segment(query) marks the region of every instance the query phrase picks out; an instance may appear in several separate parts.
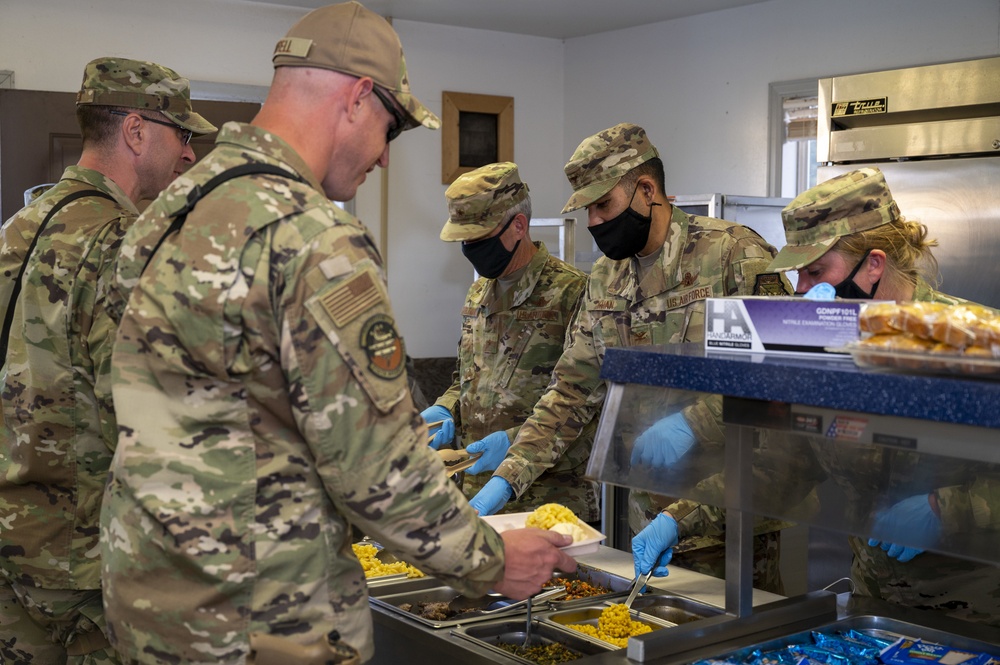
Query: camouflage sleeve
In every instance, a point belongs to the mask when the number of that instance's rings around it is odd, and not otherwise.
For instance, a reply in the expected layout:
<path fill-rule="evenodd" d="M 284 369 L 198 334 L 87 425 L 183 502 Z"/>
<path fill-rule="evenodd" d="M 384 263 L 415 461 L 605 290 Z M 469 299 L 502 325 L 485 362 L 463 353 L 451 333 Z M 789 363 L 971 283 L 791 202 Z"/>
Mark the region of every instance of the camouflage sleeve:
<path fill-rule="evenodd" d="M 581 302 L 570 326 L 567 345 L 555 366 L 549 386 L 535 405 L 532 415 L 522 424 L 505 460 L 494 473 L 507 480 L 518 497 L 544 472 L 556 464 L 565 450 L 577 439 L 583 429 L 595 416 L 603 403 L 606 393 L 606 386 L 600 375 L 602 357 L 594 342 L 593 319 Z"/>
<path fill-rule="evenodd" d="M 993 477 L 979 477 L 967 485 L 944 487 L 935 492 L 940 512 L 942 525 L 946 532 L 959 532 L 968 533 L 972 530 L 1000 530 L 1000 478 Z"/>
<path fill-rule="evenodd" d="M 784 273 L 775 274 L 767 272 L 767 267 L 776 254 L 774 247 L 766 243 L 759 235 L 743 227 L 736 227 L 734 233 L 735 239 L 728 253 L 728 260 L 724 259 L 725 269 L 725 292 L 727 296 L 778 295 L 790 295 L 794 292 L 790 283 Z"/>
<path fill-rule="evenodd" d="M 461 421 L 459 405 L 460 401 L 460 390 L 461 386 L 458 372 L 453 372 L 453 381 L 449 388 L 439 397 L 435 400 L 434 404 L 448 409 L 451 413 L 457 429 L 461 426 Z"/>
<path fill-rule="evenodd" d="M 125 218 L 118 218 L 106 227 L 83 262 L 95 276 L 94 280 L 76 280 L 83 288 L 75 314 L 80 328 L 80 333 L 87 341 L 91 375 L 94 380 L 94 391 L 102 436 L 111 451 L 117 444 L 117 427 L 112 398 L 111 367 L 112 353 L 120 312 L 111 317 L 108 301 L 108 292 L 113 291 L 114 271 L 114 260 L 129 221 Z"/>
<path fill-rule="evenodd" d="M 715 442 L 722 443 L 726 440 L 722 422 L 722 395 L 708 394 L 682 410 L 683 415 L 699 442 Z"/>
<path fill-rule="evenodd" d="M 333 241 L 331 257 L 304 267 L 301 279 L 290 279 L 297 292 L 283 310 L 281 352 L 299 428 L 313 450 L 319 474 L 336 509 L 378 541 L 422 569 L 469 593 L 483 593 L 503 575 L 503 544 L 497 533 L 483 523 L 445 472 L 436 454 L 425 445 L 427 430 L 413 406 L 406 385 L 403 344 L 396 329 L 377 260 L 356 237 L 343 233 Z"/>
<path fill-rule="evenodd" d="M 14 280 L 20 270 L 28 244 L 24 238 L 17 223 L 18 215 L 14 215 L 0 227 L 0 321 L 4 320 L 14 287 Z"/>

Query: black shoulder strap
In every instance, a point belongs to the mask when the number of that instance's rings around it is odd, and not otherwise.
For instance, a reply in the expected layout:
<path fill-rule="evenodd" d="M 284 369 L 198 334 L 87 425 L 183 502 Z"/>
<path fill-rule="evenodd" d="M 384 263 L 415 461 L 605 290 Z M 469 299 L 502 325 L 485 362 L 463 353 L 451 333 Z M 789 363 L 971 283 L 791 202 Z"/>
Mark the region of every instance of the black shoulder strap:
<path fill-rule="evenodd" d="M 160 237 L 152 249 L 139 275 L 143 273 L 166 238 L 179 231 L 185 222 L 187 216 L 197 203 L 201 199 L 223 183 L 229 180 L 251 174 L 268 174 L 288 178 L 303 183 L 308 182 L 299 175 L 274 165 L 261 163 L 247 163 L 227 170 L 215 176 L 202 185 L 197 185 L 190 190 L 185 204 L 171 216 L 171 222 L 164 234 Z"/>
<path fill-rule="evenodd" d="M 77 191 L 68 195 L 56 203 L 50 210 L 41 223 L 26 252 L 25 256 L 15 280 L 4 319 L 2 333 L 0 340 L 0 362 L 5 362 L 9 336 L 13 321 L 14 311 L 21 288 L 21 279 L 39 238 L 42 234 L 51 218 L 60 210 L 71 202 L 81 198 L 94 196 L 116 201 L 111 195 L 96 189 L 89 189 Z"/>

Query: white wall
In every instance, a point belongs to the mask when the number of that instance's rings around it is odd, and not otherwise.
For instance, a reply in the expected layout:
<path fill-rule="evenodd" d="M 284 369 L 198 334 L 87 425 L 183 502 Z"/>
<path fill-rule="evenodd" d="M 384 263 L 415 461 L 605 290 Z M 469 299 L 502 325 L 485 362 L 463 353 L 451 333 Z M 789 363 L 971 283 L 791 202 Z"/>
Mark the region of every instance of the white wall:
<path fill-rule="evenodd" d="M 272 46 L 306 10 L 229 0 L 0 0 L 0 69 L 14 70 L 17 88 L 60 91 L 77 91 L 85 62 L 102 55 L 118 55 L 160 62 L 193 80 L 268 86 L 272 71 L 270 60 Z M 561 208 L 563 49 L 562 41 L 396 20 L 394 25 L 402 39 L 414 93 L 438 115 L 442 110 L 442 90 L 514 96 L 515 158 L 530 189 L 538 216 L 556 216 Z M 454 356 L 460 328 L 460 310 L 473 273 L 457 245 L 440 241 L 438 235 L 447 215 L 441 173 L 440 133 L 419 129 L 405 133 L 391 145 L 388 204 L 390 296 L 410 354 L 417 357 Z M 358 195 L 356 212 L 380 240 L 380 174 L 372 173 Z"/>
<path fill-rule="evenodd" d="M 626 119 L 643 125 L 663 154 L 671 193 L 766 195 L 768 83 L 773 82 L 1000 55 L 1000 0 L 772 0 L 751 6 L 561 42 L 554 40 L 396 20 L 417 96 L 440 114 L 442 90 L 514 96 L 515 100 L 515 158 L 532 192 L 536 216 L 557 216 L 570 191 L 561 167 L 584 137 Z M 13 69 L 17 88 L 76 91 L 85 62 L 100 55 L 121 55 L 158 61 L 195 80 L 266 86 L 271 77 L 270 47 L 305 10 L 224 0 L 0 0 L 0 69 Z M 418 357 L 454 355 L 460 308 L 472 272 L 457 246 L 437 240 L 446 212 L 440 175 L 440 133 L 417 129 L 405 134 L 392 145 L 389 173 L 389 244 L 390 294 L 411 355 Z M 357 213 L 378 236 L 380 179 L 374 172 L 358 196 Z M 578 249 L 591 246 L 582 215 Z"/>
<path fill-rule="evenodd" d="M 394 20 L 394 25 L 401 37 L 414 91 L 435 113 L 441 115 L 443 90 L 514 97 L 514 154 L 522 179 L 528 184 L 536 217 L 558 216 L 566 198 L 561 198 L 563 122 L 563 43 L 557 40 Z M 389 286 L 394 310 L 412 357 L 455 356 L 461 322 L 460 310 L 472 278 L 472 268 L 456 243 L 443 243 L 438 237 L 447 215 L 445 185 L 441 183 L 441 133 L 417 129 L 403 134 L 391 147 L 389 173 Z M 377 225 L 368 205 L 363 206 L 359 195 L 358 215 L 371 226 Z M 377 187 L 377 178 L 365 187 Z"/>
<path fill-rule="evenodd" d="M 584 137 L 625 120 L 642 125 L 665 160 L 668 190 L 675 194 L 724 193 L 742 195 L 767 195 L 767 137 L 768 83 L 896 68 L 1000 54 L 1000 1 L 996 0 L 772 0 L 760 4 L 566 41 L 566 113 L 564 154 L 568 157 Z"/>
<path fill-rule="evenodd" d="M 0 0 L 0 69 L 14 70 L 17 89 L 78 91 L 85 63 L 97 57 L 113 55 L 154 61 L 174 69 L 189 79 L 252 85 L 269 85 L 272 72 L 270 60 L 272 47 L 306 10 L 231 0 Z"/>

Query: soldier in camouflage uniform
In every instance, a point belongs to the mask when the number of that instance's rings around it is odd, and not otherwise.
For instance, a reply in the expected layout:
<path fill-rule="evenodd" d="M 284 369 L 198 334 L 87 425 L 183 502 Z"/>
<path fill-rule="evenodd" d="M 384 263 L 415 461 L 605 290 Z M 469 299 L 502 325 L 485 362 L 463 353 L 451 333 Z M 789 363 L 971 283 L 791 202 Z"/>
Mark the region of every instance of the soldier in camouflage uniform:
<path fill-rule="evenodd" d="M 120 288 L 131 295 L 115 342 L 113 395 L 119 414 L 119 439 L 101 517 L 106 609 L 111 640 L 126 663 L 245 663 L 256 633 L 297 646 L 315 643 L 334 631 L 366 661 L 375 651 L 365 575 L 350 546 L 353 524 L 396 554 L 468 594 L 493 589 L 521 599 L 537 591 L 555 566 L 570 570 L 576 563 L 560 549 L 570 538 L 526 528 L 499 535 L 477 517 L 426 443 L 427 429 L 408 392 L 404 348 L 389 306 L 383 263 L 366 228 L 330 201 L 351 199 L 368 171 L 388 165 L 389 141 L 407 128 L 438 128 L 440 120 L 411 94 L 399 38 L 384 19 L 351 1 L 307 13 L 274 48 L 274 83 L 252 124 L 226 123 L 212 153 L 165 191 L 138 220 L 124 239 L 116 276 Z"/>
<path fill-rule="evenodd" d="M 768 268 L 775 270 L 798 270 L 798 290 L 805 293 L 819 283 L 832 284 L 838 296 L 959 304 L 967 301 L 937 292 L 928 283 L 937 273 L 926 226 L 903 218 L 880 170 L 864 168 L 838 176 L 797 196 L 781 213 L 788 242 Z M 890 509 L 887 515 L 903 534 L 938 529 L 944 534 L 1000 529 L 1000 479 L 990 477 L 982 466 L 944 460 L 930 462 L 913 453 L 881 446 L 836 446 L 814 441 L 811 447 L 824 470 L 828 472 L 849 497 L 855 523 L 863 523 L 871 506 L 870 487 L 884 494 L 895 494 L 897 486 L 913 487 L 918 477 L 927 491 Z M 850 536 L 853 558 L 851 575 L 859 593 L 916 608 L 931 609 L 953 617 L 1000 627 L 1000 566 L 910 548 L 894 547 L 889 543 Z M 934 473 L 925 473 L 929 463 L 934 466 Z"/>
<path fill-rule="evenodd" d="M 67 167 L 60 181 L 2 225 L 0 312 L 10 324 L 1 395 L 5 425 L 0 440 L 0 617 L 0 660 L 6 663 L 115 662 L 114 655 L 103 633 L 98 538 L 99 507 L 116 437 L 109 373 L 115 322 L 107 302 L 113 262 L 124 234 L 137 215 L 136 201 L 152 198 L 195 159 L 185 139 L 192 133 L 207 133 L 216 129 L 191 109 L 188 80 L 157 64 L 119 58 L 98 58 L 87 65 L 76 107 L 84 145 L 78 165 Z"/>
<path fill-rule="evenodd" d="M 605 255 L 594 264 L 578 318 L 570 332 L 570 340 L 553 373 L 552 382 L 521 429 L 507 456 L 480 494 L 487 493 L 506 481 L 520 497 L 535 480 L 564 457 L 588 456 L 591 442 L 578 436 L 602 406 L 607 388 L 599 373 L 606 348 L 702 341 L 704 329 L 704 300 L 709 297 L 790 292 L 780 275 L 765 271 L 776 251 L 751 229 L 721 220 L 689 215 L 670 204 L 665 193 L 662 161 L 641 127 L 624 122 L 584 140 L 564 168 L 574 191 L 563 212 L 587 207 L 590 231 Z M 682 537 L 678 562 L 721 576 L 724 571 L 724 542 L 721 535 L 708 535 L 720 514 L 684 500 L 668 506 Z M 721 423 L 721 397 L 713 396 L 693 399 L 675 414 L 684 419 L 696 440 L 720 443 L 725 440 Z M 763 522 L 758 526 L 757 550 L 764 565 L 754 579 L 760 588 L 781 590 L 777 564 L 777 523 Z M 637 532 L 671 503 L 667 498 L 632 492 L 629 523 Z"/>
<path fill-rule="evenodd" d="M 446 191 L 450 216 L 440 233 L 443 241 L 461 241 L 463 252 L 481 276 L 472 284 L 462 310 L 463 322 L 458 352 L 458 367 L 453 384 L 423 415 L 428 422 L 452 420 L 456 425 L 459 439 L 471 453 L 483 455 L 465 474 L 463 488 L 469 498 L 481 490 L 500 461 L 550 381 L 552 369 L 562 352 L 567 331 L 587 281 L 585 273 L 550 255 L 543 243 L 533 243 L 530 238 L 531 200 L 527 185 L 521 181 L 515 163 L 490 164 L 459 177 Z M 600 519 L 595 483 L 584 478 L 587 457 L 566 456 L 540 476 L 520 497 L 504 506 L 504 512 L 524 512 L 548 502 L 561 503 L 587 522 Z M 587 443 L 578 450 L 588 451 L 596 425 L 596 417 L 581 437 Z M 443 434 L 431 442 L 436 448 L 445 443 Z"/>

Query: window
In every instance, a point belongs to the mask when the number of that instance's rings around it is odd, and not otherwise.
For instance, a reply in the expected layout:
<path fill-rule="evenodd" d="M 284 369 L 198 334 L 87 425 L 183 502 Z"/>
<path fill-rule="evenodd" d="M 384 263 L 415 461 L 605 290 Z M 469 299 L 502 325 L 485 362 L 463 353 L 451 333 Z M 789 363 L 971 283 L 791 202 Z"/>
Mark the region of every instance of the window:
<path fill-rule="evenodd" d="M 770 84 L 770 138 L 769 193 L 773 196 L 791 198 L 815 185 L 817 180 L 816 144 L 817 126 L 817 79 Z"/>

